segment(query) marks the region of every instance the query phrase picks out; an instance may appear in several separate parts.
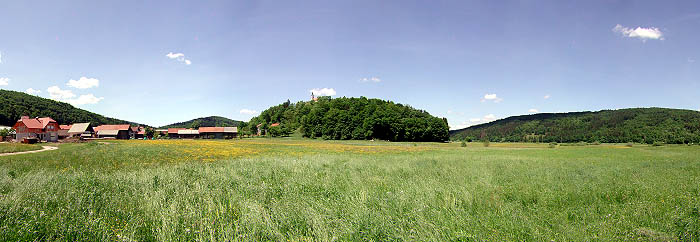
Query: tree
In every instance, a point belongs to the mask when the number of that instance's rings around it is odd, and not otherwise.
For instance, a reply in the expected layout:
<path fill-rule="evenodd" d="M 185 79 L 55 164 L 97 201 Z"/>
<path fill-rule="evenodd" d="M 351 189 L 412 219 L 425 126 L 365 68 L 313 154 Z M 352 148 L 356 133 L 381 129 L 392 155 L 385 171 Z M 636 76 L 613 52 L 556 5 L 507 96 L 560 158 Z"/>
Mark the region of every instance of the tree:
<path fill-rule="evenodd" d="M 198 120 L 196 120 L 190 124 L 190 128 L 193 129 L 199 129 L 201 126 L 201 122 Z"/>
<path fill-rule="evenodd" d="M 149 139 L 153 138 L 155 134 L 155 130 L 154 129 L 150 127 L 146 127 L 145 130 L 145 134 L 148 139 Z"/>

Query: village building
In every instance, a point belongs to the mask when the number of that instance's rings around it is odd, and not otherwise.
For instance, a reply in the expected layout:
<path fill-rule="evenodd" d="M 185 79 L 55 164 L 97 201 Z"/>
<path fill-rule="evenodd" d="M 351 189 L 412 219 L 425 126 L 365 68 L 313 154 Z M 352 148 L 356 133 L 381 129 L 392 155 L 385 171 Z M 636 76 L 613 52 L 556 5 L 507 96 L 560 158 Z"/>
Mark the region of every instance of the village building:
<path fill-rule="evenodd" d="M 129 139 L 131 136 L 131 128 L 129 124 L 124 124 L 120 125 L 101 125 L 93 129 L 97 132 L 97 138 L 104 138 L 125 139 Z"/>
<path fill-rule="evenodd" d="M 136 126 L 135 127 L 131 127 L 131 132 L 130 134 L 131 138 L 138 139 L 143 139 L 145 134 L 145 129 L 144 127 Z"/>
<path fill-rule="evenodd" d="M 69 137 L 68 131 L 69 131 L 72 125 L 59 125 L 59 129 L 58 133 L 59 139 L 64 139 Z"/>
<path fill-rule="evenodd" d="M 198 130 L 188 129 L 182 129 L 177 131 L 178 135 L 178 138 L 183 139 L 194 139 L 199 138 L 199 132 Z"/>
<path fill-rule="evenodd" d="M 185 130 L 185 128 L 168 128 L 167 131 L 168 137 L 171 139 L 176 139 L 180 138 L 178 134 L 178 131 L 181 130 Z"/>
<path fill-rule="evenodd" d="M 24 116 L 19 119 L 13 127 L 16 132 L 16 139 L 19 141 L 25 142 L 24 140 L 28 141 L 33 139 L 37 141 L 58 142 L 58 136 L 59 126 L 57 122 L 49 117 L 39 118 L 29 118 L 28 116 Z"/>
<path fill-rule="evenodd" d="M 75 123 L 77 124 L 73 124 L 68 132 L 69 137 L 78 137 L 81 139 L 89 138 L 93 138 L 95 133 L 93 128 L 90 125 L 90 123 Z"/>
<path fill-rule="evenodd" d="M 231 139 L 236 137 L 238 132 L 237 127 L 200 127 L 198 131 L 201 138 L 206 139 Z"/>

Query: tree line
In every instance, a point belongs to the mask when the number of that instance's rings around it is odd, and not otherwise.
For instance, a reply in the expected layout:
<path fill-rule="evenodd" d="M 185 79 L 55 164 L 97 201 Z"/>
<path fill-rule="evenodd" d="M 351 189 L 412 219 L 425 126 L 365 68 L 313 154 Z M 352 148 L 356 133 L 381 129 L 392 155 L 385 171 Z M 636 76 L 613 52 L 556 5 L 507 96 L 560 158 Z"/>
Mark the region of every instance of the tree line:
<path fill-rule="evenodd" d="M 537 114 L 511 117 L 496 121 L 450 132 L 452 140 L 475 141 L 480 140 L 511 142 L 587 142 L 626 143 L 630 142 L 651 144 L 658 142 L 675 144 L 692 143 L 700 143 L 700 111 L 660 108 L 630 108 L 632 109 L 604 110 L 596 112 L 586 112 L 543 114 Z"/>
<path fill-rule="evenodd" d="M 449 137 L 449 127 L 446 119 L 435 117 L 424 111 L 404 105 L 378 99 L 369 99 L 365 97 L 355 98 L 340 98 L 322 97 L 315 101 L 302 101 L 295 103 L 288 101 L 276 106 L 271 107 L 252 119 L 246 126 L 251 133 L 255 133 L 258 125 L 272 136 L 284 136 L 298 131 L 303 137 L 339 140 L 363 140 L 376 139 L 394 141 L 446 141 Z M 279 122 L 278 126 L 270 126 Z"/>

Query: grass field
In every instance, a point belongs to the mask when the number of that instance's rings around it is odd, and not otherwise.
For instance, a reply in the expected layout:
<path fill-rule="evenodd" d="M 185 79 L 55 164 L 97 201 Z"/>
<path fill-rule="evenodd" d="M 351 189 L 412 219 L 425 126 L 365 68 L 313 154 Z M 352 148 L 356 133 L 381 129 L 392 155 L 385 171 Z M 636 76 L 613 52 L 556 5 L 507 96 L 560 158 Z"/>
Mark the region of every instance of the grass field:
<path fill-rule="evenodd" d="M 25 155 L 0 157 L 0 238 L 7 241 L 64 240 L 187 241 L 191 240 L 298 241 L 388 241 L 392 240 L 427 241 L 597 241 L 637 240 L 646 241 L 700 241 L 700 146 L 650 146 L 600 145 L 548 148 L 547 144 L 514 144 L 492 143 L 488 148 L 473 143 L 462 149 L 459 143 L 438 144 L 266 139 L 249 139 L 230 141 L 121 141 L 107 143 L 61 144 L 59 150 Z"/>
<path fill-rule="evenodd" d="M 37 150 L 42 149 L 42 147 L 38 145 L 32 145 L 16 143 L 0 143 L 0 154 L 5 153 L 10 153 L 28 151 Z"/>

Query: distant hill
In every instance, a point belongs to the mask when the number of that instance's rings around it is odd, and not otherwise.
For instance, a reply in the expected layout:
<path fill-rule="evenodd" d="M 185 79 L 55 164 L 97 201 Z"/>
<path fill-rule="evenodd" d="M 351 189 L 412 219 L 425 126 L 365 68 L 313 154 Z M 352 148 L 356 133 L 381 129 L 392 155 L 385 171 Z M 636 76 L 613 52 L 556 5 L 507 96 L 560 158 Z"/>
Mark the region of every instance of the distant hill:
<path fill-rule="evenodd" d="M 647 143 L 661 142 L 670 143 L 700 143 L 700 112 L 691 110 L 660 108 L 629 108 L 631 109 L 607 110 L 592 112 L 549 113 L 515 116 L 463 129 L 450 131 L 450 139 L 455 140 L 482 140 L 516 142 L 595 142 L 624 143 L 628 142 Z"/>
<path fill-rule="evenodd" d="M 433 116 L 425 111 L 414 108 L 410 106 L 379 99 L 357 98 L 342 98 L 321 97 L 316 101 L 303 101 L 295 103 L 288 101 L 277 106 L 270 107 L 248 123 L 249 132 L 255 133 L 257 124 L 273 136 L 288 135 L 294 132 L 299 132 L 305 137 L 338 140 L 361 140 L 376 139 L 394 141 L 446 141 L 449 137 L 447 120 Z"/>
<path fill-rule="evenodd" d="M 238 127 L 242 122 L 218 116 L 211 116 L 207 117 L 199 118 L 195 119 L 184 122 L 176 123 L 160 127 L 161 128 L 189 128 L 198 121 L 199 127 Z"/>
<path fill-rule="evenodd" d="M 7 90 L 0 90 L 0 125 L 13 126 L 21 116 L 26 115 L 32 117 L 51 117 L 60 124 L 68 124 L 84 122 L 89 122 L 93 125 L 110 124 L 130 124 L 139 125 L 135 123 L 107 117 L 77 108 L 67 103 L 57 101 L 27 94 L 25 93 Z"/>

